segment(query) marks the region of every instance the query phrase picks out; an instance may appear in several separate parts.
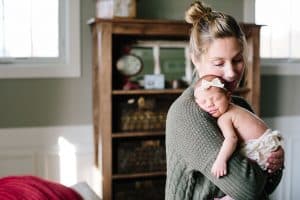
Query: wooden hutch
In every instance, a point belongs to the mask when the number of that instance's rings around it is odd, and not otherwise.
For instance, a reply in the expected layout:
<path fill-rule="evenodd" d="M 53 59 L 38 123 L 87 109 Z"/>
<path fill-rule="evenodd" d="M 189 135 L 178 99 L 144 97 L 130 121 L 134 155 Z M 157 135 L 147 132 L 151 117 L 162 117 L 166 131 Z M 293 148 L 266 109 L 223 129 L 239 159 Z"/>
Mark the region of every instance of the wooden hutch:
<path fill-rule="evenodd" d="M 152 111 L 142 111 L 142 115 L 152 115 L 163 120 L 167 111 L 168 106 L 180 95 L 183 89 L 173 89 L 169 88 L 157 90 L 136 89 L 134 90 L 123 90 L 121 84 L 121 78 L 116 69 L 116 61 L 122 54 L 122 48 L 126 45 L 131 44 L 138 40 L 172 40 L 177 41 L 189 39 L 190 25 L 181 21 L 159 20 L 123 19 L 95 19 L 90 24 L 92 28 L 93 40 L 93 115 L 95 146 L 95 161 L 101 171 L 103 182 L 103 200 L 118 199 L 157 199 L 164 199 L 164 187 L 166 175 L 164 143 L 164 126 L 161 125 L 154 128 L 143 118 L 146 128 L 136 127 L 133 129 L 122 127 L 124 114 L 133 115 L 135 107 L 128 110 L 123 105 L 127 103 L 129 99 L 137 99 L 142 96 L 146 98 L 150 97 L 159 100 L 159 107 L 165 107 L 165 109 Z M 252 24 L 240 24 L 247 37 L 249 57 L 247 61 L 248 69 L 241 86 L 237 89 L 236 93 L 246 98 L 253 107 L 256 113 L 259 113 L 260 80 L 259 53 L 259 42 L 260 26 Z"/>

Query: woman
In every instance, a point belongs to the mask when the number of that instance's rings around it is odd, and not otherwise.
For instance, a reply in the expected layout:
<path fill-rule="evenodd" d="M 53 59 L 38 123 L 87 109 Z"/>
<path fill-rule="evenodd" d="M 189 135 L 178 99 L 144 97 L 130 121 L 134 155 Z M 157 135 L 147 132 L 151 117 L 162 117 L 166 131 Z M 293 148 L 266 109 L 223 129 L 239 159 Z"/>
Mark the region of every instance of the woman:
<path fill-rule="evenodd" d="M 211 169 L 222 144 L 223 139 L 217 125 L 215 120 L 207 113 L 199 108 L 194 100 L 193 93 L 193 87 L 191 86 L 173 103 L 169 110 L 166 125 L 167 180 L 166 185 L 166 199 L 211 199 L 223 197 L 226 194 L 236 200 L 251 199 L 259 200 L 268 199 L 268 195 L 275 190 L 281 179 L 284 153 L 282 148 L 272 153 L 268 159 L 268 172 L 261 170 L 259 166 L 241 155 L 236 151 L 232 156 L 228 162 L 228 174 L 221 178 L 214 177 L 211 173 Z M 219 77 L 226 81 L 226 88 L 231 91 L 237 87 L 245 68 L 245 37 L 235 19 L 230 16 L 220 12 L 213 11 L 198 1 L 193 3 L 186 13 L 186 21 L 193 25 L 190 38 L 191 59 L 196 68 L 197 74 L 200 77 L 211 74 Z M 246 108 L 251 109 L 243 99 L 233 96 L 232 101 L 237 104 Z"/>

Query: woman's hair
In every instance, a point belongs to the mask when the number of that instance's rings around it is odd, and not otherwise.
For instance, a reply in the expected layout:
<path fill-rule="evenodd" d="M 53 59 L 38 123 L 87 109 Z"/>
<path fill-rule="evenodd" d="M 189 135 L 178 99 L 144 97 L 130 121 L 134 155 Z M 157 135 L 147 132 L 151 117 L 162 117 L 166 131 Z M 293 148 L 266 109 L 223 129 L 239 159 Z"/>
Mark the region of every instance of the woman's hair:
<path fill-rule="evenodd" d="M 245 55 L 246 42 L 244 34 L 241 29 L 236 20 L 231 16 L 217 11 L 213 11 L 210 7 L 205 5 L 199 1 L 194 1 L 188 9 L 185 14 L 185 18 L 186 22 L 192 24 L 190 39 L 190 49 L 191 53 L 197 57 L 206 51 L 208 46 L 216 39 L 229 37 L 233 37 L 237 38 L 241 46 L 243 53 L 243 57 L 245 61 L 246 59 Z"/>

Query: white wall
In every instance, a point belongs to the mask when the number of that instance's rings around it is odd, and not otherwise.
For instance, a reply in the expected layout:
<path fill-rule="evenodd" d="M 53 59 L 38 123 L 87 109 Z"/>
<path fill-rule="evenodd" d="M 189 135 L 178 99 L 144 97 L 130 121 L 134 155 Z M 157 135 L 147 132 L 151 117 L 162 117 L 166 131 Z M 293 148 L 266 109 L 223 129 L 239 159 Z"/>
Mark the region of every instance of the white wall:
<path fill-rule="evenodd" d="M 285 168 L 283 172 L 283 178 L 279 186 L 275 192 L 272 196 L 272 200 L 295 200 L 299 199 L 300 193 L 299 187 L 300 181 L 300 163 L 297 155 L 300 151 L 300 125 L 299 127 L 300 117 L 298 116 L 284 116 L 282 117 L 264 118 L 264 119 L 272 129 L 276 129 L 280 131 L 284 138 L 285 160 Z"/>
<path fill-rule="evenodd" d="M 86 182 L 93 188 L 95 192 L 101 195 L 101 184 L 100 186 L 101 177 L 96 169 L 94 165 L 94 155 L 93 130 L 91 125 L 87 125 L 85 126 L 72 126 L 50 127 L 16 128 L 0 129 L 0 177 L 12 175 L 34 175 L 54 181 L 56 181 L 68 186 L 72 185 L 79 182 Z"/>

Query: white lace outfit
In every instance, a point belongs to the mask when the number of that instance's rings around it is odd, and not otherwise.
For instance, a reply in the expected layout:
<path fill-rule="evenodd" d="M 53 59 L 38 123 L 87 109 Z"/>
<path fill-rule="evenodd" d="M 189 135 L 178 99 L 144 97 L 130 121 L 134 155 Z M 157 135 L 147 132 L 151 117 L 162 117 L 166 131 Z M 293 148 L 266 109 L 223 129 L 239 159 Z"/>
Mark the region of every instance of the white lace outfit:
<path fill-rule="evenodd" d="M 281 146 L 282 137 L 277 130 L 273 131 L 271 129 L 267 129 L 264 134 L 257 139 L 254 139 L 247 141 L 243 144 L 242 145 L 241 150 L 242 154 L 251 159 L 257 162 L 262 169 L 267 169 L 266 164 L 268 158 L 271 152 L 275 151 L 279 146 Z"/>

